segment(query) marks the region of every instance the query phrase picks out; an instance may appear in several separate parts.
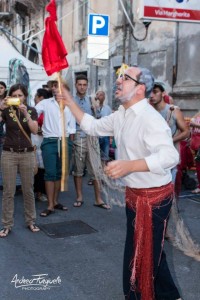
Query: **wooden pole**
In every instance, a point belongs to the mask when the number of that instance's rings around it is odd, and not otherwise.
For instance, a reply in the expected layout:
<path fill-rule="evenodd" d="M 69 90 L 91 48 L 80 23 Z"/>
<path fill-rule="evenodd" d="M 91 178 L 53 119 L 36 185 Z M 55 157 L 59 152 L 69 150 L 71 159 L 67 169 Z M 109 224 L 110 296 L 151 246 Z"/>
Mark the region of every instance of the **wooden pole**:
<path fill-rule="evenodd" d="M 63 101 L 61 100 L 59 105 L 60 105 L 61 120 L 62 136 L 61 144 L 62 154 L 62 168 L 61 187 L 61 191 L 67 191 L 68 189 L 68 181 L 67 183 L 68 175 L 68 152 L 66 140 L 67 140 L 66 135 L 66 131 L 65 122 L 66 122 L 64 114 L 64 110 Z M 62 82 L 61 78 L 61 74 L 62 73 L 58 72 L 58 85 L 60 95 L 61 93 L 61 86 Z"/>

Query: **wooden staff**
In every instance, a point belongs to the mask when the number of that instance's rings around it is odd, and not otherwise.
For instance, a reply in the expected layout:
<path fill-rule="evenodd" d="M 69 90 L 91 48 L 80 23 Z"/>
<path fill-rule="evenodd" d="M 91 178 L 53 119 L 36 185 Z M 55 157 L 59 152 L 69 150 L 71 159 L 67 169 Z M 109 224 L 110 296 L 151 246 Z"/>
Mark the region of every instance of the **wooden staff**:
<path fill-rule="evenodd" d="M 67 139 L 65 135 L 66 130 L 65 123 L 66 122 L 64 114 L 64 110 L 63 101 L 61 100 L 59 104 L 60 108 L 61 118 L 62 138 L 61 142 L 62 156 L 62 168 L 61 187 L 61 191 L 67 191 L 68 189 L 68 184 L 67 180 L 68 176 L 68 155 L 66 139 Z M 58 85 L 60 95 L 61 93 L 61 85 L 62 83 L 61 74 L 62 73 L 58 72 Z"/>

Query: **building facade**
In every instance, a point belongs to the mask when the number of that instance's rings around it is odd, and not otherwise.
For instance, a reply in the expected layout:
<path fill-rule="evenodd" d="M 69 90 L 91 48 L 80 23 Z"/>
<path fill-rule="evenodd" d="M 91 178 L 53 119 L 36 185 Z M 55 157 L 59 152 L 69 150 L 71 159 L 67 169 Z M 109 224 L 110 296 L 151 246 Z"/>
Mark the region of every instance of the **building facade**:
<path fill-rule="evenodd" d="M 57 0 L 57 12 L 58 20 L 57 25 L 68 51 L 67 58 L 70 66 L 67 70 L 63 71 L 63 76 L 68 82 L 73 91 L 74 86 L 75 76 L 80 73 L 86 74 L 89 79 L 89 94 L 94 95 L 97 90 L 101 89 L 106 92 L 108 103 L 115 109 L 119 105 L 114 99 L 114 94 L 116 75 L 116 70 L 123 62 L 130 65 L 136 64 L 144 66 L 151 69 L 156 79 L 161 80 L 165 83 L 167 89 L 186 116 L 191 116 L 199 110 L 200 104 L 200 78 L 199 73 L 200 51 L 198 51 L 200 40 L 200 24 L 196 23 L 181 23 L 160 21 L 144 22 L 136 20 L 135 13 L 135 8 L 132 4 L 138 1 L 123 0 L 124 6 L 128 15 L 134 26 L 130 25 L 123 11 L 120 1 L 114 0 L 105 1 L 95 0 Z M 22 54 L 35 63 L 42 64 L 41 55 L 42 38 L 44 33 L 45 7 L 49 1 L 45 0 L 28 0 L 12 1 L 2 0 L 0 6 L 0 11 L 9 13 L 0 16 L 0 25 L 13 35 L 19 37 L 24 43 L 22 43 L 2 30 L 2 34 L 6 34 L 13 44 Z M 87 58 L 87 23 L 89 13 L 98 14 L 105 14 L 110 16 L 110 34 L 109 59 L 101 61 Z M 28 47 L 26 43 L 36 49 L 35 51 Z"/>

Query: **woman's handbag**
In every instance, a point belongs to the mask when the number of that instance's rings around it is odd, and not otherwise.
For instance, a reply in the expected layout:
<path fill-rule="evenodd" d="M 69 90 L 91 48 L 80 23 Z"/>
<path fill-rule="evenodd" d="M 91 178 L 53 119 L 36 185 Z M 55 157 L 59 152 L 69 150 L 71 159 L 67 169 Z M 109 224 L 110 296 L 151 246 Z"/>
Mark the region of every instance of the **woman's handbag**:
<path fill-rule="evenodd" d="M 190 144 L 190 148 L 195 151 L 197 151 L 200 147 L 200 134 L 198 133 L 193 132 L 191 136 Z"/>
<path fill-rule="evenodd" d="M 18 125 L 25 137 L 27 138 L 31 145 L 34 149 L 34 155 L 35 153 L 34 158 L 35 158 L 34 161 L 34 174 L 35 176 L 38 172 L 38 166 L 37 162 L 36 151 L 37 147 L 35 145 L 34 147 L 31 140 L 23 128 L 17 116 L 15 110 L 14 112 L 14 108 L 12 111 L 14 115 Z"/>

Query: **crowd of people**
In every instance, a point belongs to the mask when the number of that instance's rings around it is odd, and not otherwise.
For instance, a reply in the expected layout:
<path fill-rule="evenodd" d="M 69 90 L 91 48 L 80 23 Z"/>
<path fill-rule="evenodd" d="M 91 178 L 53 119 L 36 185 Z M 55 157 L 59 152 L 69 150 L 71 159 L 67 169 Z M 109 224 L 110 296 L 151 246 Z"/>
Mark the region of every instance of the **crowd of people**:
<path fill-rule="evenodd" d="M 36 93 L 34 98 L 35 106 L 31 107 L 27 105 L 26 101 L 28 94 L 26 87 L 21 84 L 17 84 L 10 87 L 8 92 L 5 82 L 0 82 L 0 107 L 1 111 L 0 124 L 0 140 L 2 183 L 3 188 L 2 209 L 2 221 L 3 227 L 0 231 L 0 237 L 6 237 L 10 232 L 14 224 L 14 198 L 16 190 L 16 178 L 20 175 L 20 183 L 22 190 L 24 202 L 25 220 L 28 228 L 33 232 L 37 232 L 41 229 L 35 224 L 36 220 L 35 200 L 43 201 L 47 201 L 47 208 L 39 214 L 42 217 L 46 217 L 55 212 L 56 208 L 67 212 L 68 208 L 59 202 L 59 196 L 61 181 L 61 162 L 62 152 L 61 141 L 62 131 L 60 119 L 61 117 L 60 107 L 55 96 L 58 91 L 58 83 L 55 79 L 48 82 L 46 87 L 39 88 Z M 91 175 L 94 183 L 94 191 L 95 197 L 94 206 L 106 209 L 110 208 L 102 199 L 99 182 L 95 178 L 91 167 L 87 142 L 87 135 L 81 130 L 69 108 L 64 107 L 64 116 L 67 121 L 65 131 L 68 154 L 69 168 L 73 175 L 77 197 L 74 203 L 74 207 L 79 207 L 84 203 L 82 191 L 82 180 L 85 170 Z M 76 80 L 76 98 L 80 103 L 81 107 L 92 114 L 96 114 L 100 106 L 92 107 L 91 97 L 87 96 L 88 78 L 81 74 Z M 18 103 L 9 104 L 10 97 L 20 101 Z M 34 175 L 35 157 L 37 162 L 37 174 Z M 102 153 L 106 153 L 108 160 L 108 144 Z M 65 88 L 69 90 L 68 84 L 64 83 Z M 105 96 L 104 92 L 99 91 L 101 99 L 101 93 Z M 102 109 L 103 103 L 100 104 Z"/>
<path fill-rule="evenodd" d="M 82 74 L 77 76 L 75 80 L 76 95 L 72 96 L 68 86 L 64 81 L 60 89 L 57 80 L 47 82 L 47 87 L 38 89 L 34 99 L 36 106 L 32 107 L 26 104 L 28 92 L 24 85 L 18 84 L 11 86 L 8 91 L 4 82 L 0 82 L 0 149 L 3 192 L 2 203 L 2 221 L 3 227 L 0 231 L 0 237 L 7 237 L 14 224 L 14 200 L 17 173 L 20 174 L 24 205 L 25 222 L 30 232 L 39 232 L 40 228 L 36 224 L 36 217 L 35 200 L 46 201 L 47 205 L 46 209 L 39 213 L 41 217 L 47 217 L 54 213 L 56 209 L 67 211 L 68 207 L 58 201 L 61 185 L 62 163 L 62 149 L 61 142 L 62 132 L 60 103 L 65 106 L 63 112 L 66 120 L 64 129 L 67 146 L 67 155 L 69 163 L 68 172 L 73 175 L 76 197 L 73 206 L 78 209 L 84 204 L 83 179 L 86 169 L 90 177 L 90 183 L 94 188 L 94 206 L 108 211 L 111 207 L 103 200 L 100 185 L 100 178 L 96 178 L 92 164 L 88 140 L 92 136 L 98 144 L 100 158 L 105 174 L 111 179 L 122 178 L 125 188 L 127 231 L 124 254 L 123 283 L 125 299 L 165 299 L 176 300 L 181 298 L 171 276 L 163 249 L 163 239 L 170 213 L 177 179 L 181 173 L 179 154 L 180 142 L 189 139 L 190 131 L 179 108 L 173 104 L 173 99 L 167 95 L 164 84 L 156 81 L 148 69 L 135 66 L 127 68 L 124 73 L 120 73 L 116 83 L 116 98 L 122 103 L 117 111 L 113 112 L 106 102 L 105 92 L 101 90 L 97 91 L 94 99 L 87 94 L 88 86 L 88 78 Z M 200 162 L 199 145 L 195 149 L 198 184 L 193 193 L 200 193 Z M 200 115 L 199 113 L 189 122 L 193 133 L 200 136 Z M 114 140 L 117 151 L 117 158 L 111 161 L 109 155 L 111 136 Z M 9 104 L 9 97 L 20 99 L 18 104 Z M 34 175 L 35 165 L 35 153 L 37 158 L 38 172 Z"/>

